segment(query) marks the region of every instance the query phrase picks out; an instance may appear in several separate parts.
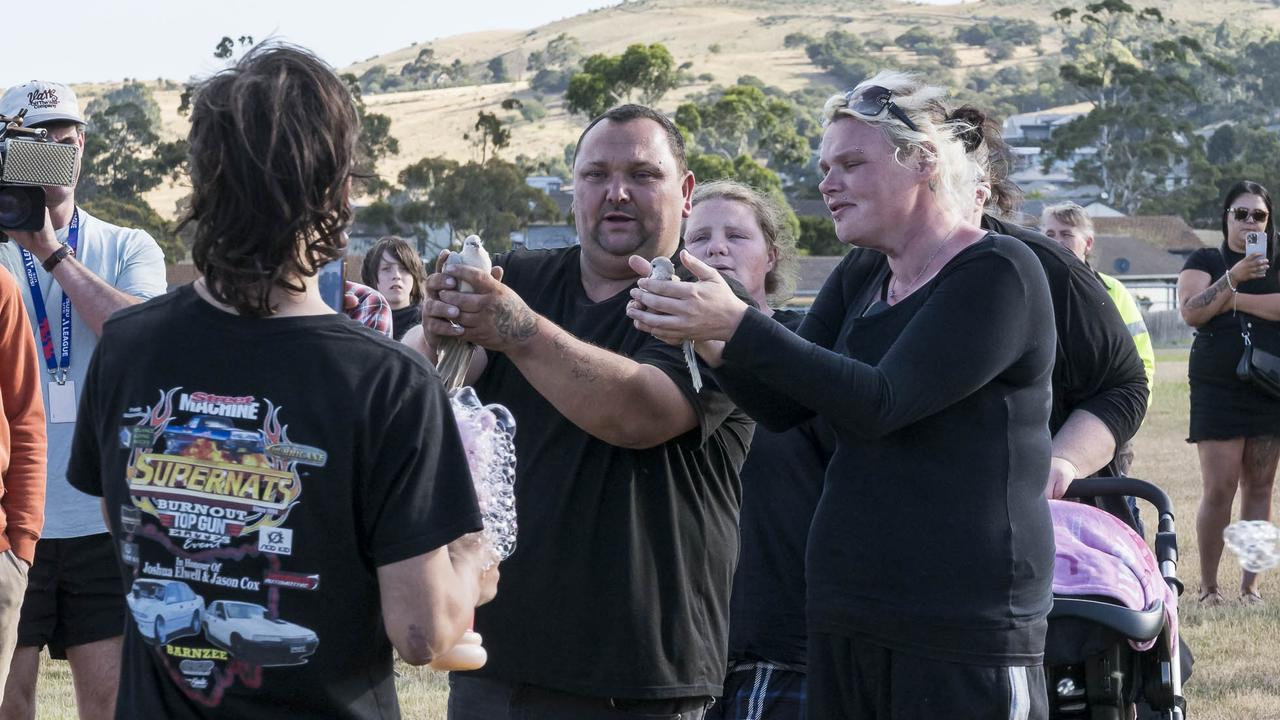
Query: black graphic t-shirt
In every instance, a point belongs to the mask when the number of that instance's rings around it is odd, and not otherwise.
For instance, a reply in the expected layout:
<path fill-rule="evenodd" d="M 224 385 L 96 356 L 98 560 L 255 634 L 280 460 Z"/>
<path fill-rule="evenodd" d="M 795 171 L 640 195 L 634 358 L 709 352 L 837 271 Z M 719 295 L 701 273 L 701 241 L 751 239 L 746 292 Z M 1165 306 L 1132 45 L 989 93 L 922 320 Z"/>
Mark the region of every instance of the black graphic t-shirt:
<path fill-rule="evenodd" d="M 718 695 L 725 675 L 729 595 L 737 548 L 737 515 L 741 493 L 739 475 L 754 424 L 726 398 L 704 367 L 704 389 L 695 394 L 681 350 L 637 330 L 625 315 L 628 291 L 596 303 L 586 297 L 580 273 L 580 247 L 547 251 L 517 251 L 494 260 L 505 270 L 504 281 L 536 311 L 579 338 L 666 372 L 693 407 L 700 426 L 659 446 L 631 450 L 604 443 L 573 424 L 534 389 L 508 357 L 490 353 L 488 366 L 474 387 L 483 401 L 505 404 L 516 418 L 518 544 L 513 555 L 502 564 L 501 590 L 494 601 L 477 609 L 476 630 L 483 635 L 490 659 L 478 674 L 592 696 L 650 698 Z"/>
<path fill-rule="evenodd" d="M 433 372 L 417 355 L 340 315 L 255 320 L 221 312 L 188 287 L 119 313 L 108 322 L 88 371 L 68 475 L 73 486 L 103 498 L 125 579 L 128 609 L 117 718 L 399 718 L 390 645 L 382 622 L 376 568 L 428 552 L 482 526 L 463 451 L 444 392 Z"/>

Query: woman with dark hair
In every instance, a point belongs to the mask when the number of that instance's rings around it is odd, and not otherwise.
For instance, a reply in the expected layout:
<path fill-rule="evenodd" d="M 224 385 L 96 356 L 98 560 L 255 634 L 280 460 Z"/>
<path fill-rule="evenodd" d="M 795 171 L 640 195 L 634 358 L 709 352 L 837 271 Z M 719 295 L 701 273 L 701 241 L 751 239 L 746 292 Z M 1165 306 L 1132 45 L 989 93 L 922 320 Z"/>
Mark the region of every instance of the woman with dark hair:
<path fill-rule="evenodd" d="M 1217 248 L 1199 249 L 1189 256 L 1179 277 L 1177 289 L 1183 321 L 1197 330 L 1189 361 L 1190 397 L 1190 433 L 1187 441 L 1197 445 L 1204 489 L 1196 520 L 1201 569 L 1201 603 L 1216 605 L 1225 602 L 1218 585 L 1218 567 L 1223 548 L 1223 531 L 1230 521 L 1232 504 L 1238 487 L 1241 492 L 1241 518 L 1248 520 L 1269 520 L 1271 512 L 1271 498 L 1280 450 L 1280 401 L 1237 377 L 1236 371 L 1245 347 L 1245 333 L 1255 348 L 1280 355 L 1280 282 L 1271 261 L 1277 251 L 1272 200 L 1267 190 L 1256 182 L 1240 181 L 1227 192 L 1222 211 L 1223 243 Z M 1262 604 L 1255 573 L 1243 572 L 1240 588 L 1241 601 L 1251 604 Z M 1245 255 L 1247 233 L 1266 232 L 1266 253 Z"/>
<path fill-rule="evenodd" d="M 419 355 L 335 313 L 321 298 L 316 270 L 342 253 L 359 127 L 351 94 L 331 68 L 301 48 L 262 46 L 196 88 L 190 134 L 195 264 L 203 275 L 196 282 L 111 317 L 89 368 L 67 477 L 76 488 L 102 498 L 122 571 L 131 585 L 115 718 L 380 718 L 399 715 L 393 677 L 393 647 L 410 663 L 423 664 L 451 648 L 463 634 L 477 604 L 493 596 L 496 574 L 482 572 L 489 555 L 471 533 L 482 527 L 461 441 L 442 385 Z"/>
<path fill-rule="evenodd" d="M 374 288 L 386 299 L 391 310 L 393 339 L 400 340 L 408 330 L 421 324 L 420 303 L 422 299 L 422 285 L 425 275 L 421 259 L 415 249 L 398 236 L 387 236 L 380 239 L 364 257 L 361 269 L 362 283 Z"/>

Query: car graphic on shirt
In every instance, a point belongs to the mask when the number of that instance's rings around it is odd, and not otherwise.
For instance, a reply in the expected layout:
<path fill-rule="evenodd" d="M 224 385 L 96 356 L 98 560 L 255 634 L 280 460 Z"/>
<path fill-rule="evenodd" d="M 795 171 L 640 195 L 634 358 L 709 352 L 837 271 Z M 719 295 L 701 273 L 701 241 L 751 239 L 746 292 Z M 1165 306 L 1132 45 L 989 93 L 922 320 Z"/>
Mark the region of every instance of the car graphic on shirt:
<path fill-rule="evenodd" d="M 268 617 L 266 608 L 257 604 L 233 601 L 217 600 L 210 604 L 204 616 L 204 634 L 211 643 L 227 650 L 232 657 L 248 663 L 263 666 L 297 665 L 305 663 L 318 646 L 318 637 L 313 631 L 281 619 Z"/>
<path fill-rule="evenodd" d="M 182 425 L 169 425 L 164 431 L 163 436 L 166 442 L 165 452 L 171 455 L 180 454 L 198 440 L 210 441 L 226 452 L 253 453 L 263 453 L 265 448 L 260 432 L 239 429 L 225 419 L 206 415 L 196 415 Z"/>
<path fill-rule="evenodd" d="M 164 644 L 174 639 L 200 633 L 205 601 L 185 583 L 180 581 L 153 579 L 136 579 L 133 584 L 126 600 L 138 630 L 143 637 L 158 644 Z"/>

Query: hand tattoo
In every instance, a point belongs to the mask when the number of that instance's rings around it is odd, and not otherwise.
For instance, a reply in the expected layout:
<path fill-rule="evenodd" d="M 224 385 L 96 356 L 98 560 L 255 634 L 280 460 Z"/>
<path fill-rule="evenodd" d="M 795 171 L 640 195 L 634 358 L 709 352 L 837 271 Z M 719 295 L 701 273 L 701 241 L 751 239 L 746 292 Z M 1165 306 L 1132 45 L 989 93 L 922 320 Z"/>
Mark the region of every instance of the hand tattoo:
<path fill-rule="evenodd" d="M 517 300 L 508 298 L 497 302 L 492 309 L 495 328 L 499 336 L 505 339 L 517 342 L 524 342 L 538 333 L 535 314 L 526 306 Z"/>

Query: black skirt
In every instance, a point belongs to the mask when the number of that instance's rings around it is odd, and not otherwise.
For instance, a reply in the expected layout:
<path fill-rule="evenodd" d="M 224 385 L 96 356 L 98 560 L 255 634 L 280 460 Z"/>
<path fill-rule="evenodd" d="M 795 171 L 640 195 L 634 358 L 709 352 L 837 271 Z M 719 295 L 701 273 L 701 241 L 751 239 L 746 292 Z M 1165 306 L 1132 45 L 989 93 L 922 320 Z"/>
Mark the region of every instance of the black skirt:
<path fill-rule="evenodd" d="M 1238 379 L 1235 372 L 1244 348 L 1240 331 L 1234 327 L 1197 332 L 1189 358 L 1190 404 L 1190 433 L 1187 441 L 1193 443 L 1205 440 L 1224 440 L 1244 437 L 1280 436 L 1280 400 L 1273 399 L 1249 384 Z"/>

